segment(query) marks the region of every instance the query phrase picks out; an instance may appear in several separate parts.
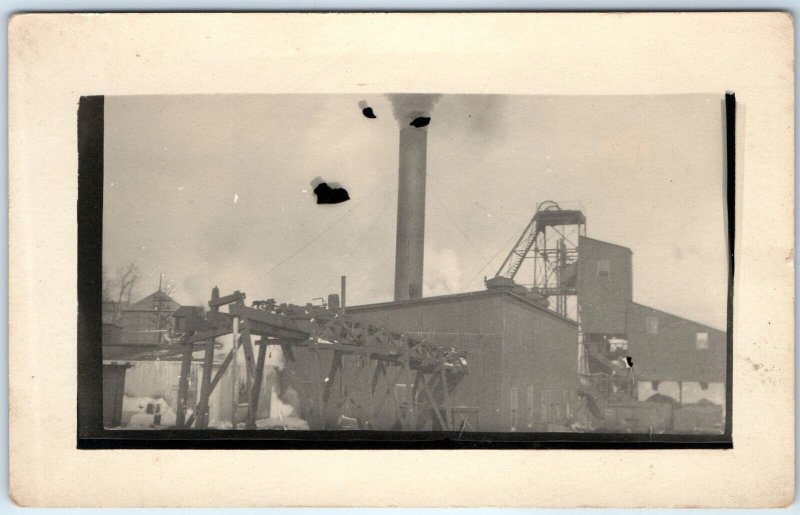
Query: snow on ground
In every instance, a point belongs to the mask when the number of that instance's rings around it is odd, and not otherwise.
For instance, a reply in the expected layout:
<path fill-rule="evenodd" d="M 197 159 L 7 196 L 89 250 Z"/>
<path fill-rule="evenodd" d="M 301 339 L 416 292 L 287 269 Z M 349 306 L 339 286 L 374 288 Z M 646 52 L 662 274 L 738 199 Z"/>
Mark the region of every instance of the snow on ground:
<path fill-rule="evenodd" d="M 123 396 L 123 421 L 122 426 L 128 429 L 158 429 L 175 425 L 176 417 L 175 413 L 166 400 L 162 397 L 155 398 L 151 397 L 137 397 Z"/>

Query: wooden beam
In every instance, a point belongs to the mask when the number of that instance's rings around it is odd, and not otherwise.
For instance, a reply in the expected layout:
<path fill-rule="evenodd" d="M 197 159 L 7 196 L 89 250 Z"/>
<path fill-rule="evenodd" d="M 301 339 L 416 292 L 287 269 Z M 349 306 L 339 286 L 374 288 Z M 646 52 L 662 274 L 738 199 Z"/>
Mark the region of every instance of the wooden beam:
<path fill-rule="evenodd" d="M 219 298 L 219 289 L 215 286 L 212 290 L 211 300 L 209 301 L 209 305 L 213 314 L 219 312 L 219 306 L 216 302 Z"/>
<path fill-rule="evenodd" d="M 391 396 L 391 392 L 403 370 L 402 366 L 398 366 L 396 371 L 392 380 L 389 380 L 389 374 L 384 367 L 383 377 L 387 380 L 385 386 L 381 391 L 380 396 L 375 403 L 372 413 L 372 420 L 374 425 L 377 425 L 378 421 L 378 417 L 384 409 L 386 405 L 385 401 Z M 400 411 L 396 409 L 396 411 Z"/>
<path fill-rule="evenodd" d="M 445 405 L 444 408 L 445 410 L 448 427 L 449 430 L 454 430 L 452 414 L 452 408 L 450 400 L 448 385 L 447 380 L 445 368 L 441 368 L 440 375 L 441 373 L 441 382 L 442 386 Z"/>
<path fill-rule="evenodd" d="M 408 382 L 412 376 L 410 365 L 410 360 L 407 348 L 406 351 L 403 362 L 403 366 L 406 385 L 406 391 L 409 397 L 408 399 L 409 405 L 408 412 L 402 421 L 403 423 L 403 430 L 417 430 L 417 411 L 414 397 L 416 385 L 416 376 L 413 384 L 409 385 Z"/>
<path fill-rule="evenodd" d="M 178 388 L 176 422 L 176 427 L 182 430 L 185 426 L 185 420 L 187 408 L 189 381 L 189 376 L 191 371 L 192 353 L 193 349 L 191 345 L 186 345 L 184 351 L 181 363 L 181 368 Z"/>
<path fill-rule="evenodd" d="M 385 366 L 382 361 L 376 359 L 376 365 L 375 370 L 372 377 L 370 386 L 372 391 L 374 391 L 376 387 L 379 380 L 379 376 L 382 374 L 385 375 L 386 373 Z"/>
<path fill-rule="evenodd" d="M 402 358 L 402 353 L 385 346 L 380 347 L 333 343 L 319 343 L 319 350 L 336 351 L 348 354 L 371 354 L 386 360 L 398 360 Z M 296 342 L 289 343 L 294 346 L 310 346 L 306 341 L 300 341 Z"/>
<path fill-rule="evenodd" d="M 442 417 L 439 411 L 438 406 L 431 392 L 428 384 L 427 377 L 421 372 L 421 383 L 424 390 L 427 396 L 433 410 L 442 428 L 446 428 L 446 422 Z"/>
<path fill-rule="evenodd" d="M 209 396 L 211 395 L 223 376 L 227 368 L 233 359 L 233 349 L 228 354 L 218 370 L 215 375 L 211 382 L 209 389 Z M 193 413 L 187 422 L 187 426 L 191 426 L 192 423 L 196 415 Z M 195 413 L 197 412 L 197 406 L 195 409 Z"/>
<path fill-rule="evenodd" d="M 386 377 L 387 374 L 385 366 L 382 361 L 376 360 L 376 364 L 370 385 L 370 395 L 369 418 L 370 423 L 373 428 L 375 428 L 376 418 L 382 408 L 383 394 L 379 395 L 376 391 L 377 384 L 379 383 L 381 377 Z"/>
<path fill-rule="evenodd" d="M 245 298 L 245 294 L 240 292 L 237 289 L 233 294 L 227 295 L 223 297 L 218 297 L 214 298 L 212 294 L 212 298 L 208 303 L 211 308 L 215 308 L 236 302 L 242 302 Z M 217 294 L 218 296 L 218 289 Z"/>
<path fill-rule="evenodd" d="M 215 388 L 221 379 L 232 360 L 233 361 L 234 353 L 232 349 L 228 354 L 217 372 L 212 380 L 209 393 L 213 393 L 214 388 Z"/>
<path fill-rule="evenodd" d="M 239 317 L 249 322 L 251 331 L 262 336 L 272 336 L 305 340 L 310 336 L 310 331 L 302 329 L 296 322 L 287 316 L 282 316 L 265 311 L 236 304 L 231 304 L 228 309 L 230 316 Z"/>
<path fill-rule="evenodd" d="M 313 358 L 312 379 L 312 390 L 315 400 L 315 424 L 313 429 L 320 430 L 324 429 L 325 419 L 325 404 L 323 398 L 323 392 L 321 382 L 321 360 L 318 349 L 315 347 L 312 351 Z"/>
<path fill-rule="evenodd" d="M 287 341 L 281 340 L 280 345 L 284 357 L 290 361 L 294 361 L 295 359 L 292 347 Z"/>
<path fill-rule="evenodd" d="M 248 388 L 250 387 L 255 371 L 255 357 L 253 349 L 250 331 L 246 324 L 241 335 L 241 344 L 243 347 L 246 365 L 247 380 Z"/>
<path fill-rule="evenodd" d="M 240 336 L 239 331 L 239 317 L 234 317 L 233 320 L 232 344 L 233 364 L 231 379 L 232 388 L 231 397 L 231 404 L 232 408 L 231 419 L 231 423 L 232 429 L 236 429 L 236 413 L 238 409 L 239 399 L 238 376 L 238 358 L 239 340 Z"/>
<path fill-rule="evenodd" d="M 205 429 L 208 427 L 209 417 L 209 401 L 212 389 L 211 385 L 213 369 L 213 362 L 215 346 L 215 340 L 209 339 L 206 343 L 203 366 L 203 371 L 199 403 L 195 410 L 197 422 L 196 428 Z"/>
<path fill-rule="evenodd" d="M 246 426 L 249 429 L 254 429 L 256 426 L 256 420 L 258 412 L 263 376 L 267 346 L 267 339 L 262 339 L 259 343 L 259 348 L 254 380 L 252 386 Z"/>
<path fill-rule="evenodd" d="M 328 374 L 323 396 L 323 401 L 326 405 L 328 403 L 331 391 L 336 378 L 337 372 L 342 366 L 342 357 L 339 351 L 335 352 L 332 360 L 331 367 Z"/>

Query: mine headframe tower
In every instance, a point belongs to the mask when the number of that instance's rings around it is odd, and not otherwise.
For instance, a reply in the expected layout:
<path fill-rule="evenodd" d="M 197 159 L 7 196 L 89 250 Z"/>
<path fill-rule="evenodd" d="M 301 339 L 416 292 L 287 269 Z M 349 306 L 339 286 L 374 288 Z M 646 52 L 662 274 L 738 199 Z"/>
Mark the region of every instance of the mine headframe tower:
<path fill-rule="evenodd" d="M 537 211 L 524 230 L 497 272 L 494 279 L 503 278 L 513 281 L 519 276 L 518 284 L 529 287 L 535 292 L 555 300 L 550 307 L 557 312 L 574 320 L 579 320 L 577 297 L 578 290 L 577 279 L 578 245 L 580 236 L 586 236 L 586 220 L 581 210 L 563 209 L 554 201 L 544 201 L 537 206 Z M 531 278 L 533 282 L 525 282 L 526 277 Z"/>

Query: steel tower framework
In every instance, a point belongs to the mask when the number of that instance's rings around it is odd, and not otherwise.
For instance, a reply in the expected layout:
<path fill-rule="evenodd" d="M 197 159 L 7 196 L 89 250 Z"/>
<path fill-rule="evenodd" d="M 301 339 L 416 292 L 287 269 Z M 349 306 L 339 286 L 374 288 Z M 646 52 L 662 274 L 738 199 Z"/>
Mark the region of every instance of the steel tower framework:
<path fill-rule="evenodd" d="M 546 201 L 539 204 L 535 214 L 506 258 L 495 276 L 514 280 L 518 275 L 531 278 L 533 282 L 517 281 L 518 283 L 555 300 L 555 304 L 550 307 L 557 312 L 575 320 L 579 320 L 577 297 L 577 269 L 579 237 L 586 235 L 586 218 L 580 210 L 562 209 L 556 202 Z"/>

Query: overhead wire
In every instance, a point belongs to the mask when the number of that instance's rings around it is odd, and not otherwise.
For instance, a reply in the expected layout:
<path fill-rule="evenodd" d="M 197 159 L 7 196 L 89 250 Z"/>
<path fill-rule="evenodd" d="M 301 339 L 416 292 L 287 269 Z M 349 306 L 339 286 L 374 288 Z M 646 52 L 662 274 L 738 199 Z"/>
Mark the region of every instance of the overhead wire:
<path fill-rule="evenodd" d="M 465 193 L 462 189 L 455 187 L 439 178 L 436 174 L 432 174 L 428 172 L 426 177 L 430 177 L 445 189 L 463 198 L 470 198 L 470 203 L 482 207 L 488 214 L 490 210 L 487 206 L 471 197 L 475 193 L 471 194 Z M 490 212 L 490 216 L 506 221 L 511 221 L 504 216 L 498 215 L 496 211 L 493 215 Z"/>
<path fill-rule="evenodd" d="M 444 203 L 435 191 L 435 188 L 431 187 L 430 190 L 436 200 L 442 208 L 445 213 L 452 223 L 455 228 L 459 231 L 466 240 L 473 248 L 480 258 L 484 259 L 485 255 L 482 254 L 478 248 L 472 241 L 463 229 L 459 225 L 444 204 Z"/>
<path fill-rule="evenodd" d="M 519 236 L 515 231 L 504 243 L 504 244 L 500 246 L 498 251 L 483 266 L 473 276 L 467 284 L 465 288 L 468 288 L 479 274 L 493 261 L 510 245 L 514 238 Z"/>
<path fill-rule="evenodd" d="M 383 202 L 381 208 L 369 226 L 361 235 L 355 246 L 348 252 L 347 257 L 350 258 L 360 246 L 370 232 L 371 233 L 377 223 L 390 204 L 387 202 Z M 334 277 L 326 283 L 324 291 L 329 291 L 336 278 Z M 387 183 L 381 193 L 389 188 L 391 184 Z"/>
<path fill-rule="evenodd" d="M 375 193 L 380 188 L 386 184 L 382 181 L 357 203 L 345 213 L 339 217 L 312 238 L 289 255 L 274 265 L 261 276 L 263 278 L 293 258 L 311 245 L 323 236 L 330 230 L 359 207 Z"/>

